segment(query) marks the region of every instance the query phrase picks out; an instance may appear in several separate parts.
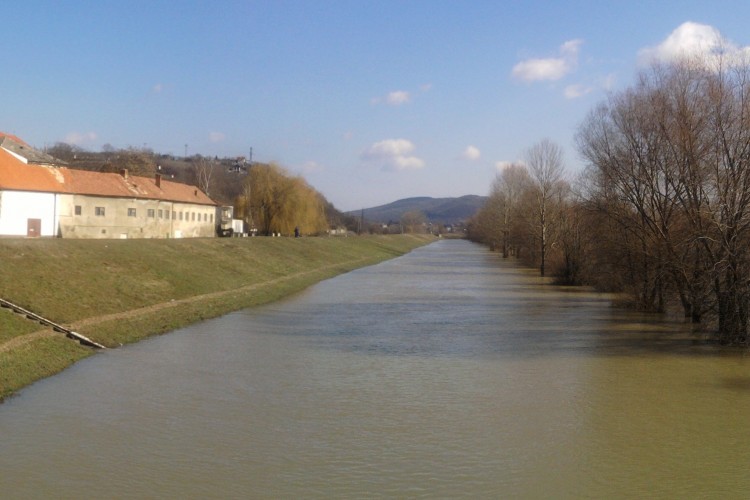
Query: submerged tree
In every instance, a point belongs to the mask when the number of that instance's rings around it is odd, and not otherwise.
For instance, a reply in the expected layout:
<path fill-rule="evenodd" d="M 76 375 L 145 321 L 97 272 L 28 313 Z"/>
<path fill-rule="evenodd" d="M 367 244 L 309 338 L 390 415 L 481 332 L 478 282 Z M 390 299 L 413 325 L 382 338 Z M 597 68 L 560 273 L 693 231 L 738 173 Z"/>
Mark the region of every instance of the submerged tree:
<path fill-rule="evenodd" d="M 750 299 L 750 68 L 744 61 L 727 61 L 720 58 L 711 62 L 688 60 L 665 66 L 656 66 L 642 74 L 636 86 L 613 96 L 589 115 L 578 134 L 579 150 L 593 168 L 591 179 L 600 187 L 595 191 L 598 202 L 620 227 L 641 243 L 642 278 L 660 295 L 674 289 L 687 316 L 697 322 L 709 311 L 717 316 L 719 340 L 724 343 L 747 343 Z"/>

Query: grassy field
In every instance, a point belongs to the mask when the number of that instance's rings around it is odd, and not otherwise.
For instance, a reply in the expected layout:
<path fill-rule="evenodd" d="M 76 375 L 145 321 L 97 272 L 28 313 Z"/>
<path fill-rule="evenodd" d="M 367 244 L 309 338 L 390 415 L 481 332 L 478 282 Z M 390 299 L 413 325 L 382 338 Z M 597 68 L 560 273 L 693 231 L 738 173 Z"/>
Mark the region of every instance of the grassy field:
<path fill-rule="evenodd" d="M 114 347 L 239 309 L 269 302 L 301 290 L 323 279 L 400 255 L 433 240 L 427 236 L 394 235 L 390 236 L 335 238 L 262 238 L 151 240 L 102 240 L 14 239 L 0 240 L 0 297 L 73 329 L 108 347 Z M 34 381 L 56 373 L 93 352 L 58 334 L 42 331 L 40 325 L 3 309 L 0 313 L 0 399 Z"/>

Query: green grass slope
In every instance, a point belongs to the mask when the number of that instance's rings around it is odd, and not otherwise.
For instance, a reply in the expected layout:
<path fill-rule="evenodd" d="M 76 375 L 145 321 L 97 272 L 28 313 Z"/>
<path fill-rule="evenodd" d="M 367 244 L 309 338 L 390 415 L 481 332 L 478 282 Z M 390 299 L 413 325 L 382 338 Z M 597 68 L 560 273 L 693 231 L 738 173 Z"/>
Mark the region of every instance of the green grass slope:
<path fill-rule="evenodd" d="M 299 291 L 321 280 L 406 253 L 414 248 L 434 241 L 428 236 L 394 235 L 390 236 L 335 238 L 254 238 L 155 240 L 102 240 L 14 239 L 0 240 L 0 297 L 73 329 L 108 347 L 114 347 L 239 309 L 269 302 Z M 0 310 L 0 399 L 33 381 L 57 372 L 92 352 L 59 334 L 42 333 L 39 325 L 6 310 Z"/>

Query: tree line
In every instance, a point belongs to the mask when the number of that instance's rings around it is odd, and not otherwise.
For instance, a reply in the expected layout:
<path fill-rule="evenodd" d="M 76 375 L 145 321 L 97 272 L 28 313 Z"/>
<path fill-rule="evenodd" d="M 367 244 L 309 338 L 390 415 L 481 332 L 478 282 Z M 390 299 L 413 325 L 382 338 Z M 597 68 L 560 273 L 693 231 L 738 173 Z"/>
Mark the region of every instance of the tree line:
<path fill-rule="evenodd" d="M 690 321 L 708 325 L 720 344 L 747 345 L 750 308 L 750 64 L 720 57 L 655 65 L 639 74 L 635 84 L 610 96 L 591 111 L 580 126 L 576 138 L 577 149 L 587 166 L 575 180 L 566 178 L 560 146 L 545 140 L 529 148 L 522 164 L 510 165 L 496 176 L 488 202 L 470 223 L 470 238 L 539 267 L 541 275 L 553 275 L 562 283 L 595 285 L 599 290 L 625 293 L 640 309 L 662 312 L 674 306 Z"/>

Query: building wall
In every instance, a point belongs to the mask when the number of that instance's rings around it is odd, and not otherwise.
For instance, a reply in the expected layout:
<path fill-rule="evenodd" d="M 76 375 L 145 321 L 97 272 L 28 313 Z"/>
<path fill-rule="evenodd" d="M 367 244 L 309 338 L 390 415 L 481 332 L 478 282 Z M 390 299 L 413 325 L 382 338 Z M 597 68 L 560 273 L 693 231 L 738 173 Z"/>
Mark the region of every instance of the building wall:
<path fill-rule="evenodd" d="M 0 191 L 0 236 L 27 237 L 30 219 L 38 219 L 40 223 L 40 237 L 84 238 L 162 238 L 213 237 L 216 233 L 216 207 L 196 204 L 124 198 L 114 198 L 79 195 L 14 191 Z"/>
<path fill-rule="evenodd" d="M 15 191 L 0 191 L 0 236 L 27 236 L 29 219 L 39 219 L 41 223 L 41 230 L 39 236 L 56 236 L 56 226 L 57 212 L 60 202 L 60 195 L 52 193 L 42 193 Z"/>
<path fill-rule="evenodd" d="M 65 238 L 156 238 L 212 237 L 216 234 L 215 226 L 216 207 L 203 205 L 152 200 L 101 197 L 81 195 L 70 195 L 69 209 L 60 216 L 61 235 Z"/>

